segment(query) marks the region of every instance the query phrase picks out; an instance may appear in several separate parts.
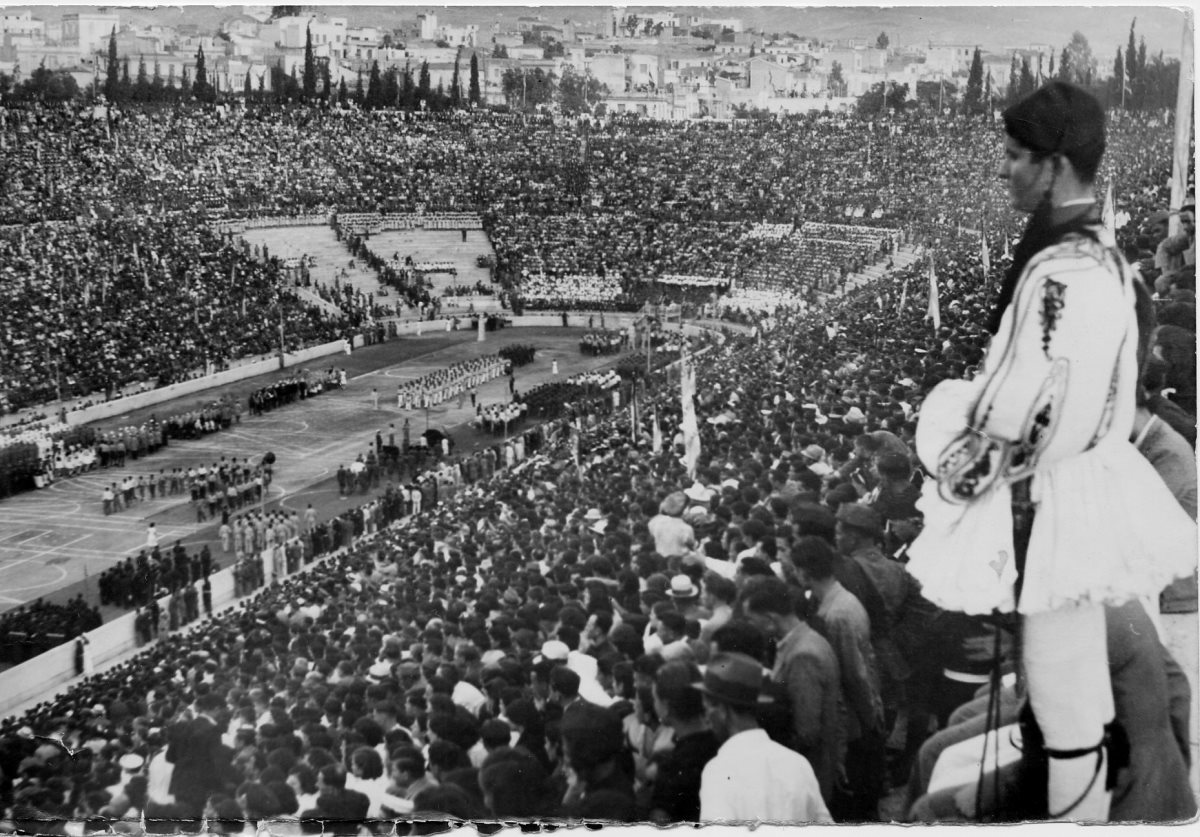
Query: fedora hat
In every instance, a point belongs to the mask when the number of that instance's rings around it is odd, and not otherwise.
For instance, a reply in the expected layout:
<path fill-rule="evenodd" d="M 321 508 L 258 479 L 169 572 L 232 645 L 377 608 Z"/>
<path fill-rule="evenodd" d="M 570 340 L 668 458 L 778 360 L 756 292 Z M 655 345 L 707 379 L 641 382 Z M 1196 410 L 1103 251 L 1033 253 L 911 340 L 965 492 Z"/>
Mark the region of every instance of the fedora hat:
<path fill-rule="evenodd" d="M 771 700 L 762 695 L 763 668 L 757 661 L 747 655 L 739 653 L 721 653 L 713 657 L 706 667 L 701 681 L 694 684 L 695 688 L 712 699 L 733 706 L 748 709 Z"/>

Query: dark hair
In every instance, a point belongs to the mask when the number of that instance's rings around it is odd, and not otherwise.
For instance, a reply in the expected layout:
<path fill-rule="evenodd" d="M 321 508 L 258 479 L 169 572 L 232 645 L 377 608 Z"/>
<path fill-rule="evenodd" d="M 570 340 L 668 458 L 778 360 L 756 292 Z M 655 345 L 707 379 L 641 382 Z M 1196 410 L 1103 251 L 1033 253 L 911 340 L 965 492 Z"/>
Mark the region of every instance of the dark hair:
<path fill-rule="evenodd" d="M 341 765 L 335 763 L 323 766 L 319 771 L 319 775 L 324 784 L 328 787 L 342 789 L 345 787 L 346 773 L 344 769 Z"/>
<path fill-rule="evenodd" d="M 798 535 L 813 535 L 822 537 L 831 542 L 835 539 L 836 520 L 832 511 L 826 506 L 809 501 L 794 502 L 791 509 L 791 516 L 796 526 Z"/>
<path fill-rule="evenodd" d="M 489 758 L 479 775 L 479 785 L 491 799 L 491 815 L 502 818 L 512 817 L 525 818 L 536 817 L 544 813 L 546 772 L 536 758 L 522 751 L 510 749 L 502 753 L 498 752 Z"/>
<path fill-rule="evenodd" d="M 301 792 L 305 794 L 312 794 L 316 792 L 316 775 L 312 768 L 305 764 L 301 763 L 297 763 L 291 767 L 288 773 L 289 776 L 296 775 Z"/>
<path fill-rule="evenodd" d="M 804 536 L 797 541 L 793 553 L 793 559 L 796 566 L 804 571 L 807 576 L 814 580 L 824 580 L 833 576 L 836 556 L 831 545 L 825 539 L 814 536 Z"/>
<path fill-rule="evenodd" d="M 672 716 L 684 721 L 700 718 L 704 712 L 702 695 L 692 684 L 701 679 L 699 669 L 695 664 L 683 661 L 675 661 L 664 664 L 658 671 L 655 681 L 655 692 L 659 700 L 663 702 Z"/>
<path fill-rule="evenodd" d="M 376 779 L 383 775 L 383 766 L 382 759 L 378 752 L 371 746 L 363 746 L 354 750 L 351 759 L 351 763 L 359 768 L 364 779 Z"/>
<path fill-rule="evenodd" d="M 1093 182 L 1105 149 L 1105 113 L 1099 101 L 1083 89 L 1062 81 L 1052 80 L 1004 111 L 1003 118 L 1007 134 L 1032 152 L 1036 161 L 1058 153 L 1066 157 L 1081 180 L 1089 184 Z"/>
<path fill-rule="evenodd" d="M 485 747 L 490 750 L 508 745 L 511 739 L 511 728 L 504 721 L 497 719 L 490 719 L 481 725 L 480 736 Z"/>
<path fill-rule="evenodd" d="M 722 653 L 742 653 L 761 662 L 765 661 L 767 646 L 767 639 L 761 630 L 748 622 L 741 620 L 733 620 L 720 627 L 713 633 L 711 642 L 718 647 Z"/>
<path fill-rule="evenodd" d="M 442 771 L 447 771 L 471 765 L 464 749 L 460 746 L 450 741 L 438 739 L 429 745 L 428 758 L 431 767 L 435 767 Z"/>
<path fill-rule="evenodd" d="M 726 604 L 732 604 L 737 598 L 737 587 L 735 582 L 714 572 L 707 572 L 703 580 L 705 591 L 718 600 Z"/>
<path fill-rule="evenodd" d="M 785 583 L 777 578 L 756 579 L 754 586 L 748 586 L 743 599 L 743 606 L 747 612 L 764 614 L 790 615 L 795 612 L 792 597 L 790 591 Z"/>
<path fill-rule="evenodd" d="M 568 701 L 577 697 L 581 681 L 579 674 L 565 666 L 558 666 L 551 671 L 549 681 L 551 688 L 557 691 Z"/>

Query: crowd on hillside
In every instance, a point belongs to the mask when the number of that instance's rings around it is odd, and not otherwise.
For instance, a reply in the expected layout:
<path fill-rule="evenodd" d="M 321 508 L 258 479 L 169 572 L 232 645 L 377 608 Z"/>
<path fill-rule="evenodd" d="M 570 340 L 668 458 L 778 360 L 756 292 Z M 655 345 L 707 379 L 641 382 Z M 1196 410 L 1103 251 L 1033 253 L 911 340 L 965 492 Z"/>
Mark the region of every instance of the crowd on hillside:
<path fill-rule="evenodd" d="M 979 201 L 989 196 L 996 137 L 979 124 L 849 126 L 816 119 L 792 135 L 774 126 L 680 128 L 632 122 L 589 136 L 593 183 L 604 207 L 619 196 L 634 213 L 700 220 L 740 214 L 789 220 L 876 213 L 914 230 L 928 258 L 814 310 L 747 316 L 750 332 L 712 345 L 695 374 L 701 448 L 694 475 L 687 475 L 677 389 L 651 385 L 639 412 L 611 408 L 539 428 L 505 444 L 504 468 L 407 506 L 409 517 L 374 532 L 358 518 L 335 555 L 186 633 L 170 634 L 138 656 L 0 725 L 0 791 L 16 830 L 98 832 L 116 818 L 127 832 L 206 828 L 208 834 L 236 834 L 260 821 L 292 821 L 301 833 L 358 833 L 362 821 L 434 818 L 682 822 L 709 821 L 874 822 L 885 794 L 903 788 L 902 820 L 946 818 L 930 800 L 938 755 L 997 709 L 1013 718 L 1024 696 L 1008 679 L 1018 655 L 1004 624 L 934 608 L 905 567 L 905 551 L 921 527 L 915 503 L 923 473 L 914 456 L 915 415 L 934 384 L 975 373 L 987 343 L 986 322 L 1004 260 L 1002 215 L 980 219 Z M 1192 818 L 1188 682 L 1157 636 L 1154 613 L 1135 602 L 1110 610 L 1144 691 L 1156 710 L 1122 716 L 1127 758 L 1110 769 L 1113 820 L 1158 822 Z M 512 190 L 497 212 L 576 212 L 595 198 L 554 189 L 555 148 L 580 139 L 547 123 L 522 126 L 501 138 L 446 123 L 444 143 L 413 143 L 428 152 L 389 199 L 394 205 L 465 178 L 463 197 Z M 1138 215 L 1121 242 L 1157 290 L 1157 326 L 1143 371 L 1144 409 L 1194 438 L 1195 246 L 1161 249 L 1153 219 Z M 1166 203 L 1159 132 L 1128 124 L 1115 129 L 1110 154 L 1157 192 L 1147 209 Z M 1156 450 L 1152 463 L 1192 518 L 1196 512 L 1195 462 L 1185 443 Z M 474 180 L 472 149 L 511 146 L 525 141 L 512 166 Z M 319 167 L 310 176 L 289 168 L 279 200 L 293 201 L 320 182 L 335 194 L 344 184 Z M 284 125 L 212 124 L 237 136 L 288 136 Z M 713 164 L 653 179 L 679 153 Z M 939 294 L 940 328 L 927 318 L 930 263 Z M 393 117 L 401 137 L 436 129 Z M 297 156 L 317 157 L 325 135 L 317 132 Z M 974 224 L 992 231 L 985 266 Z M 262 145 L 275 166 L 289 147 Z M 380 131 L 369 154 L 393 148 Z M 42 737 L 68 742 L 74 761 Z M 615 372 L 588 382 L 606 390 Z M 961 787 L 974 792 L 977 769 Z"/>

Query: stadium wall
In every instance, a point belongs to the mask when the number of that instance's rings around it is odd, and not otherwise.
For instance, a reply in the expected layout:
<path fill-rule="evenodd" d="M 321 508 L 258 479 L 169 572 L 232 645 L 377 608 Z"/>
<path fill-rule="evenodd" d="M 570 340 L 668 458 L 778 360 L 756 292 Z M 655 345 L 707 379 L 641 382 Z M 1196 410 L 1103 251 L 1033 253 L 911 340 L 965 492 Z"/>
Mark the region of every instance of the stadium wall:
<path fill-rule="evenodd" d="M 51 700 L 55 690 L 68 684 L 78 675 L 76 664 L 76 640 L 69 640 L 0 674 L 0 716 L 10 715 L 18 708 L 39 698 Z M 135 626 L 136 610 L 118 617 L 87 633 L 92 664 L 97 670 L 137 647 Z M 229 566 L 210 575 L 214 614 L 235 602 L 233 568 Z M 170 596 L 158 599 L 162 612 L 166 612 Z"/>
<path fill-rule="evenodd" d="M 265 359 L 244 364 L 224 371 L 113 400 L 66 414 L 69 424 L 82 424 L 105 419 L 219 386 L 222 386 L 281 369 L 278 355 Z M 284 355 L 283 369 L 343 351 L 343 342 L 339 340 Z M 362 346 L 362 337 L 355 337 L 355 346 Z"/>

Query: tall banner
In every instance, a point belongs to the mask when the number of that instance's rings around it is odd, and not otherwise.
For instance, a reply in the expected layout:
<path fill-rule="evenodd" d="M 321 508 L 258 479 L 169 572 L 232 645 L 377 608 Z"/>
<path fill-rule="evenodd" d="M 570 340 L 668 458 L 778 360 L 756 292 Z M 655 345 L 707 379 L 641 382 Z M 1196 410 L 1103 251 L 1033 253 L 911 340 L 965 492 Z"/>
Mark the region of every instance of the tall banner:
<path fill-rule="evenodd" d="M 1185 202 L 1189 167 L 1192 124 L 1192 111 L 1194 92 L 1194 18 L 1191 9 L 1185 9 L 1184 14 L 1177 99 L 1174 117 L 1174 141 L 1172 161 L 1171 189 L 1169 208 L 1177 211 Z M 1179 232 L 1180 222 L 1178 214 L 1171 214 L 1169 222 L 1169 233 L 1176 236 Z"/>
<path fill-rule="evenodd" d="M 685 355 L 681 362 L 681 391 L 682 413 L 681 427 L 684 443 L 684 453 L 683 462 L 687 470 L 689 479 L 694 479 L 701 449 L 694 399 L 696 388 L 695 367 Z"/>
<path fill-rule="evenodd" d="M 652 445 L 652 453 L 657 454 L 662 453 L 663 443 L 663 437 L 657 408 L 655 408 L 653 414 Z"/>
<path fill-rule="evenodd" d="M 1113 187 L 1111 179 L 1107 186 L 1106 194 L 1102 210 L 1102 224 L 1110 237 L 1115 241 L 1116 227 L 1116 218 L 1114 201 L 1113 196 Z"/>
<path fill-rule="evenodd" d="M 937 285 L 937 281 L 933 261 L 931 255 L 928 275 L 929 281 L 929 295 L 927 312 L 925 319 L 932 319 L 934 331 L 940 330 L 941 325 L 940 304 Z"/>

